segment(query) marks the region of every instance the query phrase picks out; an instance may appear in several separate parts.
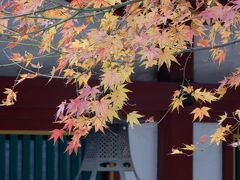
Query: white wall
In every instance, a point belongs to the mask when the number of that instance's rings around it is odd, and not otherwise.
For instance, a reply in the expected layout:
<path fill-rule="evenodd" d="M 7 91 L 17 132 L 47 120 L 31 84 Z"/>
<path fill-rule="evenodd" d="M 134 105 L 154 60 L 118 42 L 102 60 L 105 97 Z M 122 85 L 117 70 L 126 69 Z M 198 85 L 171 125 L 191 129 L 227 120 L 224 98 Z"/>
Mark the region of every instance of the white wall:
<path fill-rule="evenodd" d="M 158 127 L 153 125 L 154 124 L 142 124 L 142 126 L 134 126 L 134 128 L 129 128 L 129 137 L 131 153 L 134 165 L 140 180 L 157 180 L 157 131 Z M 135 180 L 135 179 L 131 174 L 127 174 L 127 180 Z"/>
<path fill-rule="evenodd" d="M 210 145 L 209 142 L 209 137 L 206 142 L 203 144 L 198 146 L 200 150 L 201 149 L 205 149 L 202 151 L 198 151 L 194 154 L 193 159 L 193 180 L 222 180 L 222 144 L 218 145 L 220 146 L 214 145 Z M 203 134 L 208 136 L 212 134 L 215 130 L 217 125 L 217 123 L 194 123 L 193 128 L 193 136 L 194 144 L 198 143 L 200 138 Z"/>

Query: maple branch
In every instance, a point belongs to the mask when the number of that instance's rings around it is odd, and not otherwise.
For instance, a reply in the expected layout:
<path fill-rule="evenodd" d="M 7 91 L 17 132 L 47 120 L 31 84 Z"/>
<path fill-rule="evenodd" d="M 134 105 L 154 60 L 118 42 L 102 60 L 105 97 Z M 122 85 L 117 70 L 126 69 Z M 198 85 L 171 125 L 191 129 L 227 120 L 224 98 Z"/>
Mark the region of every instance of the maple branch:
<path fill-rule="evenodd" d="M 48 26 L 44 28 L 34 31 L 24 34 L 24 35 L 28 35 L 35 34 L 40 32 L 45 31 L 52 28 L 57 26 L 65 22 L 70 20 L 79 14 L 79 12 L 74 13 L 72 16 L 71 16 L 65 19 L 63 19 L 56 23 Z M 1 33 L 0 35 L 11 36 L 22 36 L 20 33 L 11 29 L 11 31 L 13 31 L 18 34 L 9 34 Z M 5 28 L 7 28 L 6 26 Z M 9 31 L 9 28 L 8 29 Z"/>
<path fill-rule="evenodd" d="M 16 63 L 12 63 L 4 64 L 0 64 L 0 69 L 2 67 L 6 67 L 16 65 L 17 61 Z"/>
<path fill-rule="evenodd" d="M 44 9 L 29 13 L 17 15 L 8 16 L 4 16 L 0 17 L 0 19 L 10 19 L 15 18 L 22 17 L 34 14 L 36 14 L 51 10 L 57 9 L 62 7 L 63 6 L 59 5 L 57 6 L 56 6 L 49 8 Z"/>
<path fill-rule="evenodd" d="M 216 48 L 221 48 L 227 46 L 233 45 L 239 43 L 240 43 L 240 39 L 238 39 L 225 43 L 212 46 L 201 47 L 197 47 L 183 50 L 179 52 L 174 53 L 174 55 L 179 55 L 183 53 L 191 52 L 195 52 L 199 51 L 208 50 Z"/>
<path fill-rule="evenodd" d="M 29 40 L 33 42 L 38 44 L 33 44 L 21 43 L 21 42 L 17 44 L 25 45 L 36 46 L 37 47 L 41 44 L 38 40 L 30 38 L 29 36 L 28 39 Z M 51 49 L 56 52 L 60 54 L 63 54 L 63 52 L 56 48 L 52 46 L 50 46 Z M 16 31 L 11 29 L 0 24 L 0 26 L 3 26 L 4 27 L 11 32 L 15 33 L 19 33 Z M 2 39 L 2 42 L 10 42 L 8 41 L 3 41 Z M 2 35 L 1 33 L 0 35 Z"/>
<path fill-rule="evenodd" d="M 64 7 L 72 10 L 76 10 L 81 12 L 94 11 L 101 11 L 109 9 L 117 9 L 123 7 L 127 5 L 134 4 L 134 3 L 144 1 L 142 0 L 131 0 L 124 2 L 120 4 L 114 5 L 109 6 L 100 8 L 76 8 L 62 4 L 62 3 L 54 1 L 55 0 L 49 0 L 52 2 L 56 4 L 60 5 Z"/>
<path fill-rule="evenodd" d="M 50 78 L 61 79 L 66 79 L 66 77 L 60 76 L 53 76 L 45 74 L 44 74 L 37 72 L 34 71 L 27 68 L 16 62 L 15 62 L 12 60 L 11 59 L 7 53 L 6 52 L 4 48 L 3 51 L 3 52 L 8 59 L 15 65 L 24 70 L 30 73 L 37 74 L 39 76 Z"/>
<path fill-rule="evenodd" d="M 167 111 L 166 111 L 162 117 L 154 126 L 158 126 L 165 118 L 169 113 L 171 109 L 171 107 L 169 107 Z"/>

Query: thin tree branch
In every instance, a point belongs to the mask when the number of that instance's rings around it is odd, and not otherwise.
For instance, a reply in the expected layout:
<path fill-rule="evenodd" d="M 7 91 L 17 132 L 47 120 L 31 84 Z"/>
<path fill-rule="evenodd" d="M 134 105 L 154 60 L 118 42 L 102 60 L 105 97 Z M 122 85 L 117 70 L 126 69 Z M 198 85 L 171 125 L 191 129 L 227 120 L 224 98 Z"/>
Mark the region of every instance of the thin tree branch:
<path fill-rule="evenodd" d="M 181 51 L 174 53 L 174 55 L 179 55 L 183 53 L 191 52 L 195 52 L 199 51 L 208 50 L 216 48 L 220 48 L 232 45 L 239 43 L 240 43 L 240 39 L 238 39 L 225 43 L 212 46 L 201 47 L 197 47 L 188 49 L 185 49 Z"/>
<path fill-rule="evenodd" d="M 124 2 L 120 4 L 110 6 L 106 7 L 98 8 L 76 8 L 69 6 L 63 4 L 55 1 L 53 0 L 50 1 L 56 4 L 60 5 L 64 7 L 72 10 L 76 10 L 80 12 L 98 11 L 101 11 L 109 9 L 117 9 L 123 7 L 127 5 L 134 4 L 134 3 L 144 1 L 142 0 L 131 0 Z"/>
<path fill-rule="evenodd" d="M 61 8 L 63 7 L 61 5 L 57 5 L 59 6 L 56 6 L 49 8 L 44 9 L 29 13 L 17 15 L 7 16 L 0 16 L 0 19 L 10 19 L 15 18 L 22 17 L 35 14 L 41 13 L 47 11 L 56 9 Z"/>

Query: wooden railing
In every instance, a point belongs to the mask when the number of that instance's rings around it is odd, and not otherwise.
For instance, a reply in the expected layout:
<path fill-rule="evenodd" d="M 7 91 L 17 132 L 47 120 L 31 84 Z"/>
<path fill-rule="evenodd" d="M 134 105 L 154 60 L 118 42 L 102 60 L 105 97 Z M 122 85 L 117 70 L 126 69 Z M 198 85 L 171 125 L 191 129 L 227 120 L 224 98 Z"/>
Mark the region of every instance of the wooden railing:
<path fill-rule="evenodd" d="M 53 140 L 49 141 L 49 133 L 46 131 L 0 131 L 0 179 L 3 180 L 7 179 L 16 180 L 20 179 L 27 180 L 32 180 L 30 179 L 39 180 L 45 179 L 54 180 L 63 180 L 74 179 L 78 172 L 80 166 L 81 158 L 81 149 L 79 149 L 78 155 L 73 154 L 70 156 L 66 153 L 64 153 L 69 136 L 64 136 L 65 143 L 58 141 L 54 146 L 52 141 Z"/>

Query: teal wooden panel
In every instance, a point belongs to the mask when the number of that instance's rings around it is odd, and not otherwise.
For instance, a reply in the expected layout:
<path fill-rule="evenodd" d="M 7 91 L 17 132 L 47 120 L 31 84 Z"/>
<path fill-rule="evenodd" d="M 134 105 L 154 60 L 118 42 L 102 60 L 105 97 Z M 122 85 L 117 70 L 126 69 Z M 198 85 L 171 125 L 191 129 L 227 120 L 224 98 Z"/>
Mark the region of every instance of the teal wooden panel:
<path fill-rule="evenodd" d="M 53 141 L 51 141 L 47 140 L 47 172 L 46 170 L 47 174 L 46 176 L 48 180 L 54 180 L 56 175 L 54 172 L 55 172 L 55 168 L 54 163 L 55 165 L 54 161 L 55 163 L 55 146 L 53 145 Z"/>
<path fill-rule="evenodd" d="M 77 175 L 80 168 L 81 155 L 81 151 L 79 148 L 77 156 L 75 153 L 73 153 L 71 154 L 70 159 L 71 175 L 71 179 L 75 179 L 75 178 Z"/>
<path fill-rule="evenodd" d="M 22 176 L 23 180 L 29 180 L 30 176 L 29 178 L 30 172 L 30 144 L 31 140 L 30 135 L 24 135 L 22 141 Z"/>
<path fill-rule="evenodd" d="M 59 154 L 58 152 L 59 156 L 59 180 L 64 180 L 68 179 L 67 176 L 67 158 L 68 154 L 66 153 L 64 153 L 66 148 L 66 145 L 67 139 L 64 135 L 64 142 L 60 141 L 60 140 L 58 141 L 59 145 Z"/>
<path fill-rule="evenodd" d="M 18 143 L 18 139 L 17 135 L 11 135 L 10 138 L 10 179 L 13 180 L 17 179 L 17 159 Z"/>
<path fill-rule="evenodd" d="M 42 174 L 43 171 L 42 167 L 43 169 L 42 158 L 42 152 L 43 146 L 42 148 L 43 140 L 43 136 L 39 135 L 36 135 L 35 138 L 34 158 L 34 174 L 35 178 L 33 179 L 38 180 L 42 180 Z"/>
<path fill-rule="evenodd" d="M 238 148 L 236 148 L 235 153 L 236 160 L 235 158 L 236 166 L 236 180 L 240 180 L 240 149 Z"/>
<path fill-rule="evenodd" d="M 0 135 L 0 179 L 4 179 L 5 175 L 5 135 Z"/>

